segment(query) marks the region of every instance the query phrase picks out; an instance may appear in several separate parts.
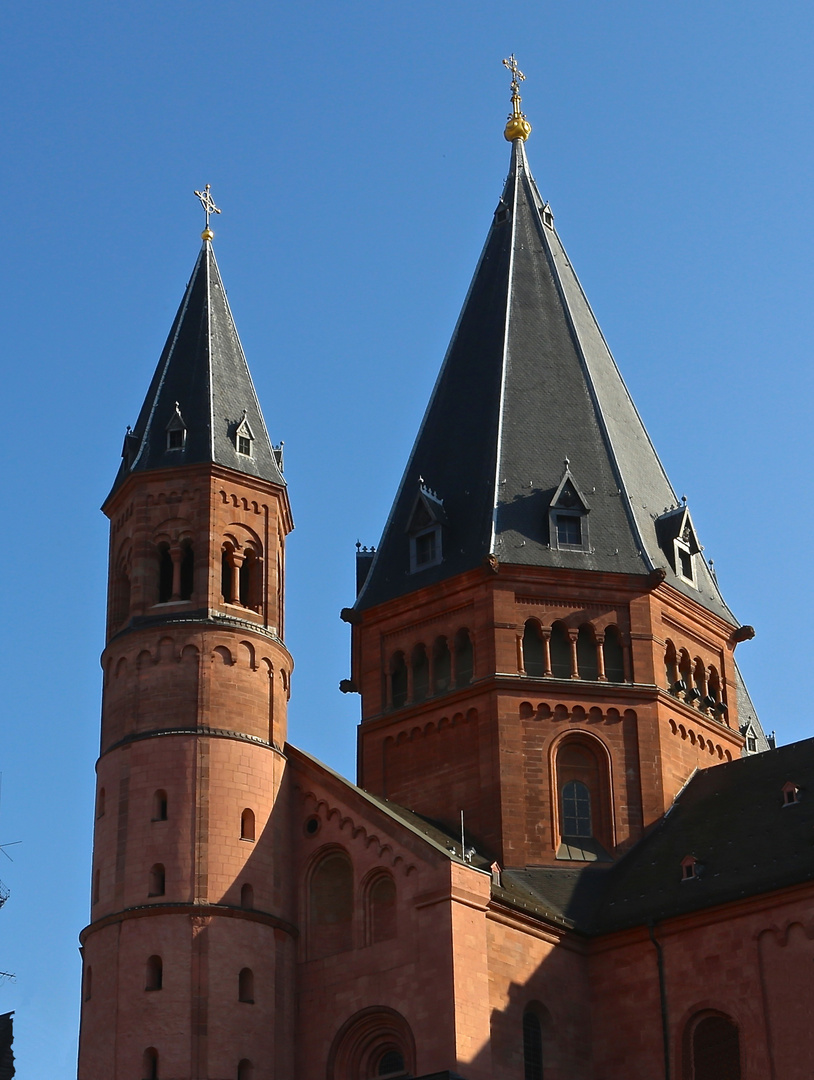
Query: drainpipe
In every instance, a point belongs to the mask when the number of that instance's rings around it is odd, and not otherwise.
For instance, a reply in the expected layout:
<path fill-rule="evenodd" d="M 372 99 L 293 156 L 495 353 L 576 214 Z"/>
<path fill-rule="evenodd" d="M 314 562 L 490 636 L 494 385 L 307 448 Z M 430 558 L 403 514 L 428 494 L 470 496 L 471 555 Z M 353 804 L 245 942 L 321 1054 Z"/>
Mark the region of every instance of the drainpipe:
<path fill-rule="evenodd" d="M 664 1080 L 671 1080 L 670 1059 L 670 1037 L 663 950 L 661 943 L 655 937 L 655 924 L 652 920 L 648 925 L 650 939 L 656 949 L 659 985 L 662 1028 L 662 1033 L 664 1064 Z"/>

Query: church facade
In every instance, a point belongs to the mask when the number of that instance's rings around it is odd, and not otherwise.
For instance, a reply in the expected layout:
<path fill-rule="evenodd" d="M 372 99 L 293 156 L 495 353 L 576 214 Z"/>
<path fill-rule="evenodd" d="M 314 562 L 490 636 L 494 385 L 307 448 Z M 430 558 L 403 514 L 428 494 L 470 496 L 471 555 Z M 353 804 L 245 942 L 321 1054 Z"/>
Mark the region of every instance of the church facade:
<path fill-rule="evenodd" d="M 810 1076 L 814 1042 L 807 1016 L 814 947 L 814 808 L 806 797 L 814 740 L 778 748 L 763 733 L 734 659 L 737 645 L 754 634 L 731 613 L 703 556 L 687 502 L 676 497 L 616 367 L 530 171 L 515 71 L 510 170 L 443 366 L 377 549 L 357 551 L 358 596 L 342 613 L 352 637 L 351 673 L 341 689 L 360 693 L 359 774 L 356 785 L 287 742 L 286 715 L 293 670 L 284 628 L 285 544 L 292 522 L 282 451 L 269 437 L 220 278 L 209 228 L 104 510 L 111 522 L 107 631 L 90 920 L 81 936 L 83 963 L 79 1080 L 372 1080 L 383 1077 L 479 1080 L 759 1080 Z"/>

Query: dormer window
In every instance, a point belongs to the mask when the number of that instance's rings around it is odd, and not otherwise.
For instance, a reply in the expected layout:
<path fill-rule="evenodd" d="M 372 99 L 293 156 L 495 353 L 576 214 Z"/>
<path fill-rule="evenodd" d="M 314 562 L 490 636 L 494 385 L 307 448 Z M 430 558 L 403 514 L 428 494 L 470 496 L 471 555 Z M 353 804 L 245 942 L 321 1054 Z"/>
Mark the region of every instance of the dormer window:
<path fill-rule="evenodd" d="M 184 421 L 181 415 L 178 402 L 175 402 L 175 410 L 166 426 L 167 450 L 174 451 L 184 449 L 187 429 Z"/>
<path fill-rule="evenodd" d="M 580 516 L 567 514 L 556 513 L 556 522 L 557 544 L 558 548 L 582 548 L 583 544 L 582 537 L 582 521 Z"/>
<path fill-rule="evenodd" d="M 681 863 L 681 877 L 682 881 L 689 881 L 700 877 L 703 867 L 694 856 L 686 856 Z"/>
<path fill-rule="evenodd" d="M 440 545 L 440 528 L 436 527 L 416 535 L 414 539 L 414 560 L 417 568 L 435 564 L 438 560 L 438 552 Z"/>
<path fill-rule="evenodd" d="M 409 538 L 410 574 L 439 564 L 443 558 L 442 540 L 443 528 L 447 523 L 442 501 L 435 492 L 429 489 L 420 478 L 419 490 L 410 515 L 407 531 Z"/>
<path fill-rule="evenodd" d="M 782 791 L 783 795 L 783 805 L 788 806 L 797 805 L 800 801 L 800 788 L 792 782 L 787 782 L 783 787 Z"/>
<path fill-rule="evenodd" d="M 666 510 L 655 522 L 659 544 L 676 576 L 679 580 L 697 588 L 698 584 L 695 557 L 701 550 L 686 502 L 683 499 L 681 505 Z"/>
<path fill-rule="evenodd" d="M 237 425 L 235 429 L 235 446 L 237 453 L 244 456 L 251 457 L 254 438 L 254 435 L 248 422 L 246 410 L 244 408 L 241 420 Z"/>
<path fill-rule="evenodd" d="M 575 479 L 570 472 L 568 459 L 566 459 L 564 473 L 552 499 L 549 511 L 549 524 L 550 546 L 557 550 L 588 551 L 588 518 L 589 508 L 587 502 L 577 486 Z"/>
<path fill-rule="evenodd" d="M 675 549 L 676 570 L 679 576 L 685 581 L 690 584 L 695 585 L 694 571 L 692 555 L 690 549 L 683 541 L 677 539 L 674 541 Z"/>
<path fill-rule="evenodd" d="M 747 724 L 745 727 L 741 728 L 741 733 L 744 737 L 745 742 L 744 747 L 745 751 L 750 754 L 757 752 L 757 738 L 755 730 L 751 724 Z"/>

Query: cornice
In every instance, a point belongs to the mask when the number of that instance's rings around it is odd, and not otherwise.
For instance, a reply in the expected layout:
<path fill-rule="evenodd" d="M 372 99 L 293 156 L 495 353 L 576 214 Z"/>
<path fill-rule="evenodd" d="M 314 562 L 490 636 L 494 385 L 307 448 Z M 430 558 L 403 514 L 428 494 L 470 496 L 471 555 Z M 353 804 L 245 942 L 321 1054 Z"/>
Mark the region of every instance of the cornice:
<path fill-rule="evenodd" d="M 184 903 L 161 903 L 130 908 L 105 916 L 92 922 L 81 931 L 79 936 L 80 944 L 84 945 L 92 934 L 113 925 L 135 919 L 156 917 L 164 915 L 186 915 L 199 919 L 208 919 L 214 917 L 230 918 L 259 923 L 284 932 L 296 939 L 299 935 L 299 930 L 295 925 L 274 915 L 260 911 L 223 905 Z"/>

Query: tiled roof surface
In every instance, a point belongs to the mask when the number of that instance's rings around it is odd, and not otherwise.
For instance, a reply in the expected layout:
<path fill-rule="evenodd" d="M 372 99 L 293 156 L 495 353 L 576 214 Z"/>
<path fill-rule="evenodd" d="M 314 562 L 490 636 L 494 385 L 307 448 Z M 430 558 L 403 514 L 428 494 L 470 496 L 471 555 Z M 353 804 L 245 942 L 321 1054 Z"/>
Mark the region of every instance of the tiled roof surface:
<path fill-rule="evenodd" d="M 643 574 L 662 567 L 669 583 L 730 622 L 734 621 L 701 554 L 693 555 L 697 589 L 676 573 L 674 553 L 661 551 L 654 520 L 679 503 L 629 395 L 529 171 L 522 140 L 513 144 L 510 174 L 380 544 L 356 607 L 367 608 L 475 567 L 490 553 L 503 563 Z M 446 515 L 442 562 L 411 573 L 408 533 L 412 509 L 422 482 L 439 495 Z M 564 474 L 566 457 L 573 480 L 587 500 L 588 550 L 560 550 L 549 535 L 548 510 Z"/>
<path fill-rule="evenodd" d="M 579 931 L 595 935 L 666 919 L 808 882 L 814 881 L 814 738 L 696 772 L 663 819 L 612 868 L 528 868 L 503 872 L 503 887 L 495 897 L 532 913 L 563 919 Z M 786 806 L 783 788 L 788 782 L 799 788 L 799 802 Z M 683 879 L 682 859 L 694 858 L 698 877 Z"/>
<path fill-rule="evenodd" d="M 133 431 L 125 441 L 125 456 L 114 484 L 114 492 L 131 471 L 149 470 L 212 462 L 281 485 L 285 483 L 273 451 L 245 357 L 236 330 L 211 243 L 206 240 L 201 249 Z M 179 413 L 187 432 L 183 449 L 168 449 L 167 428 Z M 234 433 L 245 414 L 253 438 L 250 455 L 238 454 Z"/>

